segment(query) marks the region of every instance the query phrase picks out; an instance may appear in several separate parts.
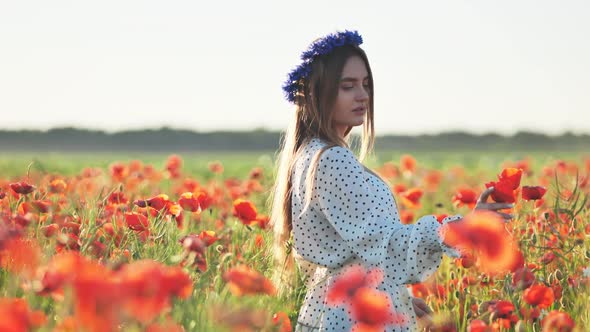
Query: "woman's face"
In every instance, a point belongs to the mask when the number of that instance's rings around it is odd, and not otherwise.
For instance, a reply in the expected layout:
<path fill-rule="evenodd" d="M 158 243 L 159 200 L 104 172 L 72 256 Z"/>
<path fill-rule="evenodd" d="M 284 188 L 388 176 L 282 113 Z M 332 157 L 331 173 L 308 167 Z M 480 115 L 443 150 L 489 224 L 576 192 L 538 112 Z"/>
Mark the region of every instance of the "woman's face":
<path fill-rule="evenodd" d="M 369 81 L 368 72 L 364 62 L 360 56 L 351 56 L 346 62 L 343 69 L 341 77 L 338 83 L 338 92 L 334 106 L 332 110 L 332 125 L 342 138 L 349 127 L 362 125 L 365 120 L 365 116 L 368 111 L 369 103 Z"/>

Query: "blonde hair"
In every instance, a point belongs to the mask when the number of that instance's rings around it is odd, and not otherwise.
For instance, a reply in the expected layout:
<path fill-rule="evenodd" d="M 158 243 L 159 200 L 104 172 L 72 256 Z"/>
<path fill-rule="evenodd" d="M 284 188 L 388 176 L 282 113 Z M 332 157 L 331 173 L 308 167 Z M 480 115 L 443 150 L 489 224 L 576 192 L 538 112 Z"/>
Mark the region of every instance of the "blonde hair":
<path fill-rule="evenodd" d="M 296 107 L 295 112 L 282 140 L 276 174 L 276 180 L 271 197 L 271 223 L 274 231 L 273 252 L 275 263 L 275 272 L 273 280 L 280 289 L 290 289 L 294 277 L 295 266 L 291 240 L 292 220 L 291 200 L 292 186 L 292 170 L 298 154 L 310 139 L 319 138 L 328 144 L 313 157 L 306 178 L 306 208 L 309 204 L 312 196 L 313 181 L 321 153 L 327 149 L 336 146 L 349 147 L 350 132 L 352 127 L 347 128 L 344 139 L 340 137 L 332 125 L 332 115 L 330 111 L 335 103 L 338 94 L 340 77 L 345 63 L 350 57 L 359 56 L 364 62 L 368 73 L 369 83 L 369 104 L 362 130 L 359 160 L 363 160 L 372 151 L 374 142 L 374 125 L 373 106 L 374 94 L 372 72 L 365 52 L 357 46 L 348 45 L 336 49 L 330 54 L 316 58 L 312 65 L 312 70 L 308 77 L 300 82 L 300 88 L 296 100 Z"/>

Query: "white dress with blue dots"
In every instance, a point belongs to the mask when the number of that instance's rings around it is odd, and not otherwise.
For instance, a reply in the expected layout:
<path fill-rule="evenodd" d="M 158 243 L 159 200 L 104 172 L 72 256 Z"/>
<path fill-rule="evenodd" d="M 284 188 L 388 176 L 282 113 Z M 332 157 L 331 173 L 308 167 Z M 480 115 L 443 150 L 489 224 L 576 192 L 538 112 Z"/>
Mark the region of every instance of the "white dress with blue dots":
<path fill-rule="evenodd" d="M 292 210 L 293 242 L 299 267 L 307 278 L 307 294 L 299 313 L 296 331 L 350 331 L 354 323 L 344 307 L 327 306 L 325 302 L 326 292 L 334 278 L 347 267 L 361 264 L 365 269 L 380 268 L 384 274 L 384 280 L 377 289 L 387 292 L 391 299 L 394 312 L 405 314 L 409 321 L 405 326 L 388 326 L 385 331 L 412 331 L 416 329 L 416 318 L 406 284 L 422 281 L 437 270 L 444 253 L 456 257 L 458 253 L 442 244 L 438 231 L 441 226 L 434 215 L 424 216 L 411 225 L 401 224 L 395 201 L 389 188 L 382 180 L 366 170 L 349 149 L 338 146 L 329 148 L 322 152 L 318 162 L 311 202 L 304 212 L 307 173 L 314 156 L 327 144 L 316 138 L 310 140 L 297 157 L 292 174 Z M 443 223 L 462 218 L 460 216 L 446 217 Z"/>

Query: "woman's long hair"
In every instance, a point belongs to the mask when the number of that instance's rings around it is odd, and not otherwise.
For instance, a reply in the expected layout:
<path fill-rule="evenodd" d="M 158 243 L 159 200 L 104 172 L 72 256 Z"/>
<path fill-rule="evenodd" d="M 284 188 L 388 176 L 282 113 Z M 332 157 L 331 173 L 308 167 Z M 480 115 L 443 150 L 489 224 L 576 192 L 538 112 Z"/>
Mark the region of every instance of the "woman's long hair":
<path fill-rule="evenodd" d="M 332 124 L 332 115 L 330 111 L 334 105 L 339 91 L 339 83 L 345 63 L 351 56 L 359 56 L 364 62 L 368 73 L 369 89 L 369 103 L 364 122 L 361 139 L 359 159 L 363 160 L 372 150 L 374 141 L 374 120 L 373 103 L 374 99 L 373 78 L 368 59 L 365 53 L 359 46 L 347 45 L 336 49 L 331 53 L 314 59 L 311 73 L 301 83 L 299 93 L 296 99 L 296 108 L 291 122 L 284 135 L 279 152 L 279 158 L 274 189 L 270 201 L 272 205 L 270 218 L 274 233 L 273 251 L 275 262 L 275 274 L 272 278 L 279 289 L 289 289 L 293 281 L 295 267 L 291 240 L 292 220 L 291 200 L 292 186 L 292 169 L 300 149 L 312 138 L 319 138 L 328 144 L 314 156 L 306 178 L 306 205 L 309 205 L 318 160 L 321 154 L 325 149 L 335 146 L 348 147 L 349 135 L 352 127 L 348 128 L 344 140 L 339 136 Z"/>

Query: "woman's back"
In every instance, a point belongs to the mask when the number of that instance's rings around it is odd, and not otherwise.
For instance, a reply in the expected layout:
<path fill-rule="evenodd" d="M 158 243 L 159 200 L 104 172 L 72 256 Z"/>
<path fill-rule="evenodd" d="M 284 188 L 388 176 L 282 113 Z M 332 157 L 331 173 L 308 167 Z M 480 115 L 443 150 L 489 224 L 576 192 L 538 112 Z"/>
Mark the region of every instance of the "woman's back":
<path fill-rule="evenodd" d="M 336 146 L 325 149 L 329 144 L 315 137 L 305 146 L 297 157 L 292 173 L 292 217 L 294 246 L 298 253 L 305 259 L 314 263 L 333 268 L 340 268 L 355 255 L 355 249 L 349 245 L 353 242 L 366 252 L 378 247 L 382 250 L 386 244 L 377 242 L 383 239 L 384 224 L 393 224 L 398 213 L 392 195 L 386 184 L 370 173 L 365 171 L 362 165 L 347 148 Z M 315 174 L 314 173 L 312 196 L 307 208 L 306 188 L 311 166 L 315 156 L 321 152 Z M 383 258 L 376 254 L 365 255 L 368 261 L 378 264 Z M 365 229 L 366 225 L 373 230 Z M 345 237 L 348 243 L 341 240 Z"/>

